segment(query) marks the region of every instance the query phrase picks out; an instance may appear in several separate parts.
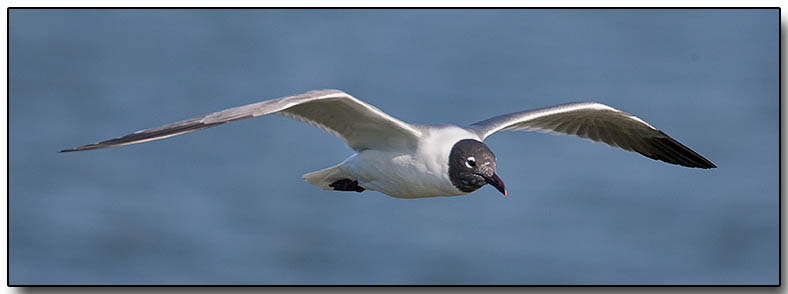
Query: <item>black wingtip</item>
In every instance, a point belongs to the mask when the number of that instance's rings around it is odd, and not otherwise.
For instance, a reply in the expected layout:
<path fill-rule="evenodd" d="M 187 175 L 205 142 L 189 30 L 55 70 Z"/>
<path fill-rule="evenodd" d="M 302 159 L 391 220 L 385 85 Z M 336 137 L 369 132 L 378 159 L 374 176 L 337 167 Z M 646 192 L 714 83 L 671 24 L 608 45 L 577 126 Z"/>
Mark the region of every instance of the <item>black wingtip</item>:
<path fill-rule="evenodd" d="M 97 149 L 100 148 L 106 147 L 107 146 L 102 146 L 100 145 L 102 144 L 99 143 L 95 144 L 91 144 L 72 148 L 60 150 L 56 153 L 64 153 L 80 151 Z"/>
<path fill-rule="evenodd" d="M 64 153 L 78 151 L 77 149 L 80 147 L 76 147 L 72 148 L 64 149 L 57 151 L 57 153 Z"/>
<path fill-rule="evenodd" d="M 80 151 L 83 149 L 74 148 L 70 148 L 72 149 L 65 149 L 57 151 L 57 153 L 64 153 Z"/>
<path fill-rule="evenodd" d="M 697 168 L 708 169 L 717 168 L 717 166 L 707 159 L 681 143 L 661 131 L 658 131 L 662 137 L 653 138 L 648 141 L 655 147 L 657 147 L 662 154 L 658 154 L 655 156 L 649 156 L 655 159 L 670 163 L 692 168 Z"/>
<path fill-rule="evenodd" d="M 705 165 L 691 166 L 683 165 L 683 166 L 691 168 L 709 169 L 713 169 L 717 168 L 717 166 L 713 164 L 709 163 L 711 164 Z"/>
<path fill-rule="evenodd" d="M 688 167 L 700 168 L 705 169 L 713 169 L 718 167 L 713 163 L 704 157 L 700 155 L 688 148 L 686 149 L 691 152 L 691 154 L 695 157 L 691 157 L 693 165 Z M 677 142 L 680 145 L 685 148 L 687 148 L 686 147 Z"/>

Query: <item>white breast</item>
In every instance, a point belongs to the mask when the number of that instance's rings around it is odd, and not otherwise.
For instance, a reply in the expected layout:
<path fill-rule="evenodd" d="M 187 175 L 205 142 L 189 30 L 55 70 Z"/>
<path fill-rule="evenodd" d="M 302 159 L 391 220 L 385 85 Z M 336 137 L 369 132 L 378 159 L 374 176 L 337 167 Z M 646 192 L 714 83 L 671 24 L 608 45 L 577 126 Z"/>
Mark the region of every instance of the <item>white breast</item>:
<path fill-rule="evenodd" d="M 376 191 L 400 198 L 416 198 L 442 196 L 454 196 L 468 194 L 455 188 L 449 179 L 448 166 L 449 155 L 454 144 L 463 139 L 470 139 L 481 140 L 478 136 L 459 127 L 448 126 L 434 126 L 424 127 L 423 135 L 418 146 L 415 150 L 399 151 L 364 150 L 349 158 L 342 165 L 344 170 L 358 180 L 359 184 L 367 189 Z"/>

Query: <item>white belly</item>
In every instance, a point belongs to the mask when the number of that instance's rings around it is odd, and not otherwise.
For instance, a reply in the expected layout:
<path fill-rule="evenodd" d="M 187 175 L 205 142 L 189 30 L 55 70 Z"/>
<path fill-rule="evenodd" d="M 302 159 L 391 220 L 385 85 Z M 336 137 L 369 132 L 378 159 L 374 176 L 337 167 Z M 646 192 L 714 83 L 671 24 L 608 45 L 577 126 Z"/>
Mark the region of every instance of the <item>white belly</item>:
<path fill-rule="evenodd" d="M 374 150 L 365 150 L 349 158 L 342 166 L 346 173 L 358 181 L 360 186 L 392 196 L 400 198 L 416 198 L 442 196 L 454 196 L 468 194 L 461 191 L 452 185 L 446 173 L 442 173 L 441 167 L 423 160 L 416 155 Z"/>
<path fill-rule="evenodd" d="M 341 164 L 342 168 L 352 179 L 356 179 L 362 187 L 400 198 L 417 198 L 441 196 L 455 196 L 469 194 L 458 189 L 451 183 L 448 171 L 448 162 L 449 154 L 454 143 L 462 139 L 468 138 L 479 139 L 476 135 L 456 127 L 445 127 L 439 132 L 427 133 L 417 149 L 403 152 L 379 150 L 364 150 L 347 159 Z"/>

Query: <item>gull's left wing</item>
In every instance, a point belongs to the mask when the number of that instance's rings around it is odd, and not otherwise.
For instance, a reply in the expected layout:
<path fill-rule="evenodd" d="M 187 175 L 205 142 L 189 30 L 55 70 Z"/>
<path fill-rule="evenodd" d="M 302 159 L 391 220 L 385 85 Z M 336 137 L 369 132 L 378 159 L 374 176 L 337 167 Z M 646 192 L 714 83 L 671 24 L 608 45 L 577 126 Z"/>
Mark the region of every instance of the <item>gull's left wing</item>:
<path fill-rule="evenodd" d="M 539 109 L 513 113 L 498 116 L 472 124 L 470 127 L 483 139 L 498 131 L 505 130 L 514 130 L 537 131 L 573 135 L 599 142 L 603 142 L 611 146 L 638 153 L 650 158 L 663 161 L 668 163 L 697 168 L 717 168 L 714 164 L 705 158 L 649 124 L 632 115 L 602 104 L 590 102 L 583 103 L 572 103 Z"/>

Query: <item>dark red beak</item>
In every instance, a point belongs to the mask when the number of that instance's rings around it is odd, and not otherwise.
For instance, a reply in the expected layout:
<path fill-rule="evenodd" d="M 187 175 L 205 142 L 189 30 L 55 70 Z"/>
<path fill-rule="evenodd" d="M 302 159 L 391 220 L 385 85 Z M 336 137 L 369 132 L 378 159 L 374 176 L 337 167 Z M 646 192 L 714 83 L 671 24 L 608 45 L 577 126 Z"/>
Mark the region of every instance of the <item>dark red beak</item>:
<path fill-rule="evenodd" d="M 493 173 L 492 176 L 486 176 L 482 175 L 482 176 L 488 184 L 492 185 L 505 196 L 506 198 L 507 194 L 504 183 L 503 182 L 497 175 L 498 174 Z"/>

